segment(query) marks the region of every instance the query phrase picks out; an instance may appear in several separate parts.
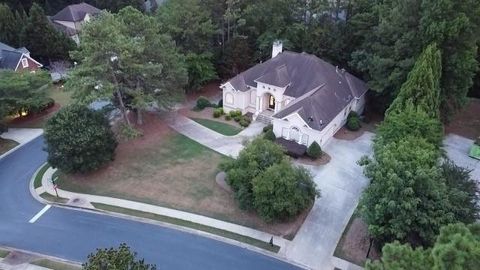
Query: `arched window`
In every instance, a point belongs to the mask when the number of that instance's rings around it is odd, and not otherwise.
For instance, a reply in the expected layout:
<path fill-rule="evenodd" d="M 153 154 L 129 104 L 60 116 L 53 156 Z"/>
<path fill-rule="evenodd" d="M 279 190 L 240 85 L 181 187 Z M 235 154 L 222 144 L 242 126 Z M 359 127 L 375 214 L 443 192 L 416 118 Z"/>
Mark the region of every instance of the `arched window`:
<path fill-rule="evenodd" d="M 233 94 L 229 93 L 226 93 L 225 96 L 225 103 L 229 104 L 233 104 L 234 103 L 234 99 Z"/>

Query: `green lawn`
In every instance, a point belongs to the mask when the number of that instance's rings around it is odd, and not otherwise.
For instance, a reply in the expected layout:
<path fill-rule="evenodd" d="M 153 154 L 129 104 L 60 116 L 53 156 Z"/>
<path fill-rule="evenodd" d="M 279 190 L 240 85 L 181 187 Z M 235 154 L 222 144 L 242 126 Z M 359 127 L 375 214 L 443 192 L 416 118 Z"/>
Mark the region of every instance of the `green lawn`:
<path fill-rule="evenodd" d="M 70 91 L 64 91 L 64 88 L 61 87 L 61 85 L 51 85 L 47 91 L 47 96 L 48 96 L 55 100 L 55 102 L 59 104 L 63 107 L 70 104 L 72 101 L 72 97 L 71 99 L 72 92 Z"/>
<path fill-rule="evenodd" d="M 74 265 L 62 262 L 53 261 L 48 259 L 41 259 L 30 263 L 32 264 L 50 269 L 57 270 L 80 270 L 82 269 L 80 265 Z"/>
<path fill-rule="evenodd" d="M 470 151 L 469 156 L 480 160 L 480 146 L 475 144 L 471 147 Z"/>
<path fill-rule="evenodd" d="M 277 253 L 279 251 L 280 247 L 276 245 L 270 245 L 269 243 L 265 242 L 252 238 L 227 231 L 184 220 L 174 218 L 150 213 L 134 210 L 98 203 L 92 203 L 95 208 L 108 211 L 113 212 L 150 219 L 156 220 L 162 222 L 173 224 L 198 230 L 221 236 L 227 238 L 231 239 L 251 245 L 273 252 Z"/>
<path fill-rule="evenodd" d="M 18 143 L 12 140 L 0 138 L 0 155 L 1 155 L 7 152 L 12 149 L 18 145 Z"/>
<path fill-rule="evenodd" d="M 228 136 L 232 136 L 237 134 L 243 129 L 221 122 L 207 119 L 199 118 L 192 118 L 192 120 L 204 126 L 221 134 Z"/>
<path fill-rule="evenodd" d="M 35 176 L 34 183 L 34 187 L 35 189 L 43 185 L 41 183 L 43 175 L 45 174 L 46 170 L 50 167 L 48 163 L 46 164 L 44 164 L 40 170 L 39 170 L 37 175 Z"/>
<path fill-rule="evenodd" d="M 0 249 L 0 258 L 5 258 L 10 252 L 10 251 L 2 249 Z"/>

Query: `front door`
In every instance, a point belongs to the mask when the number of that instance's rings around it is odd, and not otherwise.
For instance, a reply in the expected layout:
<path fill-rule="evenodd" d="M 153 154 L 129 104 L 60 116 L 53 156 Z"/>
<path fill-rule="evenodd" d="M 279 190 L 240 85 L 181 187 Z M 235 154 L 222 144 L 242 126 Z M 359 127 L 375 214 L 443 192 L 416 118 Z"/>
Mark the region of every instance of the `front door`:
<path fill-rule="evenodd" d="M 273 95 L 270 95 L 269 98 L 268 104 L 268 108 L 272 110 L 275 110 L 275 99 Z"/>

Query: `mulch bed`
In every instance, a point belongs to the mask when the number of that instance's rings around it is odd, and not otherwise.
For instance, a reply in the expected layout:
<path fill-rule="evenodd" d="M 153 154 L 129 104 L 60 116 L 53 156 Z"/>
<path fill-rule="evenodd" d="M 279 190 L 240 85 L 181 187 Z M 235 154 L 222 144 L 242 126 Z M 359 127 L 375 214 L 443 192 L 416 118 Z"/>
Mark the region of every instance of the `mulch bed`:
<path fill-rule="evenodd" d="M 44 120 L 45 118 L 49 118 L 56 112 L 61 108 L 61 104 L 55 103 L 52 107 L 42 112 L 36 114 L 32 114 L 27 116 L 14 118 L 8 122 L 8 126 L 14 128 L 18 127 L 22 127 L 31 125 L 35 125 L 36 122 Z"/>
<path fill-rule="evenodd" d="M 457 113 L 445 127 L 445 133 L 451 133 L 455 134 L 474 140 L 480 135 L 480 99 L 471 98 L 469 103 L 464 109 Z"/>
<path fill-rule="evenodd" d="M 322 156 L 319 158 L 315 160 L 312 160 L 310 157 L 304 156 L 297 159 L 296 159 L 299 163 L 312 166 L 319 166 L 327 164 L 329 161 L 330 163 L 331 157 L 325 152 L 323 152 Z"/>

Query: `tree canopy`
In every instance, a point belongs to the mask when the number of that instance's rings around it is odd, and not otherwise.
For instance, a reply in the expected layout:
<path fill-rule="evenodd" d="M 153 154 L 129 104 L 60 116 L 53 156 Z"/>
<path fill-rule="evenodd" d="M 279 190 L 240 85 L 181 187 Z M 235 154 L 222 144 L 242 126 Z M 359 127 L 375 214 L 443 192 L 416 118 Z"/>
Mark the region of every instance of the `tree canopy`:
<path fill-rule="evenodd" d="M 57 168 L 66 173 L 86 173 L 97 169 L 114 158 L 114 153 L 117 143 L 112 132 L 108 121 L 105 117 L 102 112 L 97 112 L 80 105 L 71 105 L 61 109 L 58 113 L 48 120 L 45 129 L 46 152 L 48 153 L 48 161 L 50 165 Z"/>
<path fill-rule="evenodd" d="M 82 44 L 71 55 L 80 62 L 67 81 L 66 88 L 74 91 L 74 98 L 80 102 L 87 103 L 100 98 L 115 99 L 114 104 L 120 108 L 127 123 L 129 123 L 127 112 L 130 108 L 137 113 L 138 123 L 142 124 L 142 111 L 149 107 L 155 107 L 161 110 L 168 110 L 173 103 L 181 98 L 184 92 L 183 88 L 187 81 L 187 76 L 184 57 L 179 53 L 174 43 L 169 36 L 161 33 L 160 28 L 154 18 L 150 17 L 131 7 L 127 7 L 116 14 L 105 12 L 96 19 L 85 25 L 81 35 Z"/>
<path fill-rule="evenodd" d="M 97 249 L 97 251 L 88 255 L 88 260 L 82 265 L 82 269 L 87 270 L 99 270 L 103 269 L 116 270 L 130 269 L 141 270 L 155 270 L 157 266 L 145 263 L 144 259 L 137 259 L 137 253 L 132 251 L 126 244 L 122 243 L 118 248 L 101 249 Z"/>

